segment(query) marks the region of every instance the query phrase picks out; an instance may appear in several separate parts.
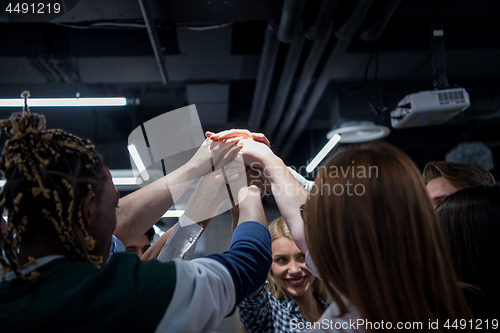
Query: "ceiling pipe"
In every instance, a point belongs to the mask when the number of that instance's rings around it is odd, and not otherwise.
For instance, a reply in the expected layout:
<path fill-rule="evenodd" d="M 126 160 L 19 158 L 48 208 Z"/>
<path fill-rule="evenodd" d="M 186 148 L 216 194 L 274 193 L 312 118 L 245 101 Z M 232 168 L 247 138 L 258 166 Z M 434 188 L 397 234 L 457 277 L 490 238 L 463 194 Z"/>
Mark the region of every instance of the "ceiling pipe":
<path fill-rule="evenodd" d="M 248 124 L 249 129 L 256 131 L 260 130 L 260 125 L 264 112 L 268 97 L 278 51 L 280 43 L 276 36 L 276 23 L 273 21 L 269 21 L 267 25 L 261 59 L 259 65 L 256 85 L 253 97 L 252 106 Z"/>
<path fill-rule="evenodd" d="M 278 125 L 283 113 L 297 69 L 305 41 L 304 34 L 294 40 L 290 45 L 287 55 L 274 100 L 271 108 L 269 117 L 266 123 L 265 131 L 264 132 L 268 138 L 272 139 L 274 131 Z"/>
<path fill-rule="evenodd" d="M 280 152 L 281 158 L 286 158 L 292 150 L 295 143 L 306 127 L 331 79 L 339 59 L 344 55 L 349 45 L 357 30 L 362 22 L 352 22 L 353 20 L 366 17 L 367 9 L 372 1 L 370 0 L 361 0 L 356 3 L 353 11 L 345 24 L 338 30 L 334 34 L 338 37 L 338 32 L 344 39 L 339 38 L 329 56 L 317 81 L 302 113 L 299 117 Z M 348 40 L 344 38 L 350 37 Z"/>
<path fill-rule="evenodd" d="M 317 41 L 322 39 L 326 36 L 329 26 L 333 20 L 333 14 L 336 6 L 339 0 L 323 0 L 320 5 L 315 19 L 312 25 L 307 29 L 306 34 L 307 38 L 313 41 Z"/>
<path fill-rule="evenodd" d="M 327 37 L 319 41 L 313 43 L 300 76 L 297 86 L 293 92 L 291 101 L 289 107 L 279 128 L 279 131 L 273 143 L 277 150 L 281 146 L 293 123 L 305 96 L 310 86 L 314 74 L 320 60 L 325 51 L 326 47 L 333 32 L 333 24 L 331 24 L 327 33 Z"/>
<path fill-rule="evenodd" d="M 390 0 L 389 4 L 386 6 L 384 8 L 371 25 L 365 29 L 359 32 L 359 36 L 362 40 L 367 41 L 373 41 L 379 38 L 383 31 L 387 25 L 394 12 L 399 5 L 402 0 Z"/>
<path fill-rule="evenodd" d="M 161 50 L 161 45 L 159 40 L 157 31 L 152 18 L 152 14 L 151 9 L 149 5 L 148 0 L 138 0 L 141 10 L 147 29 L 150 40 L 153 50 L 160 74 L 163 84 L 167 85 L 168 81 L 168 77 L 166 68 L 165 59 Z"/>
<path fill-rule="evenodd" d="M 286 142 L 280 154 L 280 158 L 286 158 L 292 149 L 295 143 L 306 127 L 320 100 L 330 81 L 333 72 L 340 57 L 344 55 L 346 50 L 350 43 L 350 41 L 342 40 L 338 40 L 329 56 L 329 57 L 314 87 L 310 97 L 308 100 L 304 110 L 287 138 Z"/>
<path fill-rule="evenodd" d="M 365 18 L 370 8 L 370 6 L 373 0 L 358 0 L 355 5 L 347 20 L 340 28 L 336 29 L 335 34 L 338 39 L 346 41 L 350 41 L 354 36 L 358 30 Z"/>
<path fill-rule="evenodd" d="M 300 23 L 305 5 L 306 1 L 304 0 L 285 0 L 283 4 L 283 8 L 281 14 L 279 26 L 277 35 L 279 40 L 284 43 L 290 43 L 296 37 L 297 37 L 300 31 Z"/>
<path fill-rule="evenodd" d="M 305 40 L 304 36 L 295 39 L 290 46 L 282 74 L 279 83 L 277 92 L 272 106 L 265 130 L 266 135 L 272 139 L 282 116 L 284 109 L 289 98 L 290 91 L 300 58 Z M 318 11 L 318 13 L 313 23 L 309 29 L 309 39 L 315 42 L 323 39 L 333 31 L 328 28 L 333 26 L 332 19 L 334 10 L 338 0 L 323 0 Z M 317 63 L 315 59 L 311 62 L 309 58 L 305 65 L 310 64 L 305 70 L 309 70 L 314 71 Z M 315 50 L 311 52 L 316 55 L 322 55 L 324 50 Z M 298 91 L 305 91 L 306 85 Z M 322 49 L 327 44 L 320 44 Z M 298 82 L 307 82 L 304 80 Z"/>

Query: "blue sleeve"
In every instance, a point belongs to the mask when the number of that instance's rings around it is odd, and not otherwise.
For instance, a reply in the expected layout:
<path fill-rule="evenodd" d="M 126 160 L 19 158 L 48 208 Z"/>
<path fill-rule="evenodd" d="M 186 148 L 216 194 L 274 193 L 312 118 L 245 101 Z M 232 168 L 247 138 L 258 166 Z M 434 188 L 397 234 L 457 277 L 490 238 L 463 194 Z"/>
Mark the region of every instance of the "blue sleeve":
<path fill-rule="evenodd" d="M 271 249 L 271 239 L 268 229 L 259 223 L 251 221 L 240 224 L 235 228 L 231 242 L 230 249 L 220 254 L 214 254 L 206 256 L 219 262 L 225 266 L 231 275 L 234 282 L 236 294 L 236 305 L 238 305 L 241 301 L 259 288 L 264 284 L 272 262 Z"/>

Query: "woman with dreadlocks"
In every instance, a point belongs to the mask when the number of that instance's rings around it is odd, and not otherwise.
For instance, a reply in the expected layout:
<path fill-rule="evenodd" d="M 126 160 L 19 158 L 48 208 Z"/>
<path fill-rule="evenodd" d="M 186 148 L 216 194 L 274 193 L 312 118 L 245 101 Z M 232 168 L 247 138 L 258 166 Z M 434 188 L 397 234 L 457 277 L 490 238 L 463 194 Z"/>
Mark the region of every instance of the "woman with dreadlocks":
<path fill-rule="evenodd" d="M 0 211 L 7 211 L 7 226 L 4 250 L 6 259 L 0 256 L 2 270 L 0 286 L 0 324 L 3 332 L 29 332 L 46 330 L 53 332 L 138 331 L 205 332 L 216 326 L 227 315 L 233 312 L 236 305 L 264 282 L 271 263 L 269 234 L 264 225 L 265 221 L 259 189 L 254 185 L 241 189 L 240 222 L 233 235 L 230 249 L 222 254 L 215 254 L 189 261 L 176 260 L 166 263 L 155 261 L 142 261 L 134 255 L 119 252 L 108 259 L 113 233 L 126 245 L 150 227 L 132 224 L 136 217 L 154 222 L 172 199 L 167 185 L 178 184 L 197 178 L 210 171 L 211 159 L 229 158 L 228 149 L 240 150 L 236 145 L 222 145 L 206 140 L 187 164 L 156 182 L 121 199 L 115 189 L 108 169 L 90 142 L 59 130 L 45 130 L 44 116 L 30 114 L 27 104 L 28 93 L 24 92 L 25 104 L 23 112 L 0 121 L 0 127 L 9 136 L 0 159 L 0 167 L 5 176 L 6 182 L 0 193 Z"/>

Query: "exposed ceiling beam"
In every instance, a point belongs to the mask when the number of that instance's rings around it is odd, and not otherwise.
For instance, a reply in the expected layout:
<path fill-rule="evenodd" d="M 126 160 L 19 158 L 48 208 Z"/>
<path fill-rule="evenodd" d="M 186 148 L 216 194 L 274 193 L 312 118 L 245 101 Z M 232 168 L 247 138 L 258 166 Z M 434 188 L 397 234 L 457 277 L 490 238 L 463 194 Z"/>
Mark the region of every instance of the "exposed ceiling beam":
<path fill-rule="evenodd" d="M 148 33 L 154 53 L 163 84 L 167 85 L 168 81 L 168 77 L 166 68 L 165 59 L 162 52 L 161 45 L 159 40 L 157 31 L 154 23 L 153 18 L 149 4 L 147 0 L 138 0 L 144 20 L 145 21 Z"/>

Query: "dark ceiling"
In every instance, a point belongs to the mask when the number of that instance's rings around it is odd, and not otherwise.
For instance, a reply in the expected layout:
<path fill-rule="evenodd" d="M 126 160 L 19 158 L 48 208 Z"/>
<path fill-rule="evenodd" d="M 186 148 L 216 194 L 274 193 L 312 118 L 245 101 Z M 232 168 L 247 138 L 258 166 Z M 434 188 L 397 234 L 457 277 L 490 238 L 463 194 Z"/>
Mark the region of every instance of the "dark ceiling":
<path fill-rule="evenodd" d="M 129 133 L 142 123 L 166 112 L 195 103 L 204 130 L 216 131 L 232 128 L 247 128 L 265 133 L 271 140 L 275 151 L 287 164 L 299 167 L 305 165 L 326 143 L 326 133 L 346 121 L 368 120 L 390 127 L 388 113 L 406 94 L 433 89 L 433 71 L 430 12 L 441 13 L 445 39 L 446 73 L 451 87 L 464 87 L 470 95 L 471 107 L 444 125 L 393 130 L 387 140 L 406 151 L 421 168 L 429 160 L 444 159 L 446 153 L 460 143 L 480 141 L 492 151 L 495 164 L 500 165 L 500 28 L 500 0 L 470 0 L 431 1 L 415 0 L 290 0 L 280 1 L 258 0 L 171 0 L 167 1 L 127 0 L 102 0 L 58 1 L 62 13 L 39 14 L 5 11 L 12 2 L 0 0 L 0 98 L 15 98 L 24 90 L 30 90 L 32 97 L 89 97 L 121 96 L 140 99 L 140 104 L 117 108 L 43 108 L 35 111 L 45 114 L 49 128 L 61 128 L 93 141 L 111 169 L 130 169 L 130 161 L 126 147 Z M 0 117 L 4 118 L 17 109 L 1 108 Z M 44 2 L 46 10 L 57 1 L 37 1 L 36 6 Z M 498 167 L 491 172 L 499 179 Z"/>

